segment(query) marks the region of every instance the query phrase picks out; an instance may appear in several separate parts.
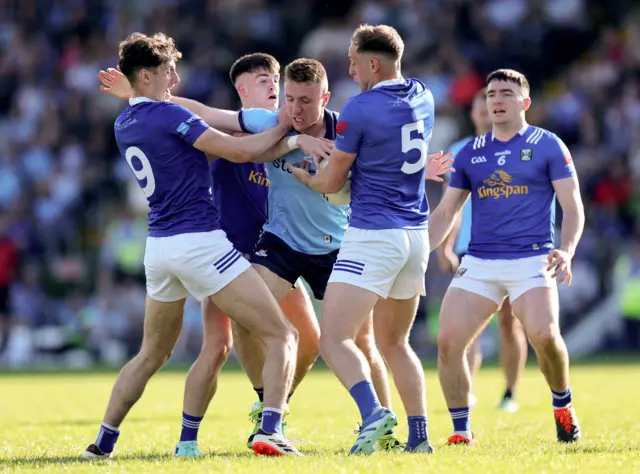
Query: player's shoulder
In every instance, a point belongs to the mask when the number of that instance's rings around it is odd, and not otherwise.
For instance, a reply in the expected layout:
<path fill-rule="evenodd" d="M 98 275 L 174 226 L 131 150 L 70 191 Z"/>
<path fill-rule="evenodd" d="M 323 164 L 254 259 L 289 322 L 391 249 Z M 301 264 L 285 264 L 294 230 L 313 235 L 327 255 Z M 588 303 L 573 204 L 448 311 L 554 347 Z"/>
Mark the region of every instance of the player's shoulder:
<path fill-rule="evenodd" d="M 243 131 L 251 133 L 257 133 L 276 126 L 278 122 L 278 111 L 273 111 L 261 108 L 248 108 L 244 109 L 241 109 L 238 114 L 240 125 Z"/>
<path fill-rule="evenodd" d="M 551 153 L 560 152 L 564 155 L 568 152 L 568 148 L 560 137 L 553 132 L 544 128 L 535 126 L 530 126 L 525 133 L 525 142 L 533 148 L 541 148 L 542 151 Z"/>
<path fill-rule="evenodd" d="M 473 151 L 482 150 L 488 147 L 491 143 L 492 139 L 491 132 L 482 134 L 469 139 L 467 143 L 464 145 L 460 151 Z"/>

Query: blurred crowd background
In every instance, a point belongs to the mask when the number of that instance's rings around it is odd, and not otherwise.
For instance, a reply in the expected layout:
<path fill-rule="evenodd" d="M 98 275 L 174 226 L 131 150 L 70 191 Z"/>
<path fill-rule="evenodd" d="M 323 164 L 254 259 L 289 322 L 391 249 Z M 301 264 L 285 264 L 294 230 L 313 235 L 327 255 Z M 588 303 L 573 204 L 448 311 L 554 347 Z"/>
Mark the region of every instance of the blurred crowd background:
<path fill-rule="evenodd" d="M 574 262 L 574 284 L 561 292 L 564 331 L 576 326 L 598 303 L 614 296 L 615 304 L 607 316 L 620 328 L 598 348 L 606 350 L 640 350 L 640 150 L 640 9 L 630 0 L 343 0 L 0 0 L 0 366 L 116 364 L 139 349 L 145 294 L 143 259 L 146 231 L 146 204 L 113 139 L 113 120 L 125 104 L 98 91 L 97 70 L 117 65 L 117 43 L 133 31 L 164 32 L 174 37 L 185 58 L 178 64 L 182 81 L 176 93 L 219 107 L 235 109 L 240 106 L 227 76 L 230 65 L 239 55 L 259 51 L 273 53 L 283 65 L 299 56 L 320 59 L 328 71 L 332 96 L 330 108 L 337 110 L 359 90 L 348 75 L 347 50 L 352 29 L 363 22 L 395 25 L 406 41 L 403 75 L 420 78 L 432 89 L 438 106 L 432 150 L 443 149 L 473 131 L 468 115 L 469 104 L 489 71 L 508 66 L 525 72 L 533 86 L 529 122 L 553 130 L 569 145 L 580 177 L 588 224 Z M 438 307 L 450 277 L 441 273 L 434 257 L 427 276 L 429 294 L 420 309 L 414 340 L 424 355 L 432 354 Z M 189 300 L 184 333 L 173 360 L 190 361 L 199 349 L 201 333 L 199 305 Z M 442 189 L 436 184 L 429 188 L 430 205 L 436 206 Z"/>

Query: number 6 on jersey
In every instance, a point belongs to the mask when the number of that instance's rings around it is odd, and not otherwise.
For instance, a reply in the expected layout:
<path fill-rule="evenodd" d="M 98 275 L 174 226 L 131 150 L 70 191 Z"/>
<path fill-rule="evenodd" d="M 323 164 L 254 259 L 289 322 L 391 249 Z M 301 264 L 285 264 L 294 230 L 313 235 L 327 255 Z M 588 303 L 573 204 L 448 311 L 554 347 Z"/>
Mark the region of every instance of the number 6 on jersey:
<path fill-rule="evenodd" d="M 424 136 L 425 127 L 423 119 L 419 121 L 402 126 L 401 133 L 401 144 L 403 153 L 407 153 L 412 150 L 417 149 L 420 153 L 420 157 L 418 161 L 414 163 L 404 162 L 401 171 L 406 174 L 414 174 L 420 171 L 425 167 L 427 156 L 428 146 L 426 141 L 421 137 L 415 138 L 411 138 L 411 132 L 417 132 L 422 136 Z"/>
<path fill-rule="evenodd" d="M 140 148 L 133 146 L 127 148 L 125 155 L 128 164 L 132 170 L 140 185 L 140 187 L 144 195 L 148 198 L 152 196 L 155 190 L 156 184 L 152 169 L 149 160 L 145 154 Z M 134 167 L 132 160 L 135 157 L 140 161 L 142 168 L 138 170 Z M 146 179 L 146 185 L 142 186 L 142 181 Z"/>

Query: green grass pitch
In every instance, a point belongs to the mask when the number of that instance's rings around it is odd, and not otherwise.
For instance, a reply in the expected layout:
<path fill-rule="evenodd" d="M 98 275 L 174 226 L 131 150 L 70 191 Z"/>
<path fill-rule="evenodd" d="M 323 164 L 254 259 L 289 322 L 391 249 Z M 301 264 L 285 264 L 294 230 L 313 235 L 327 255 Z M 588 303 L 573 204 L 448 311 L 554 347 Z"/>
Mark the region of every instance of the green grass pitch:
<path fill-rule="evenodd" d="M 353 431 L 359 419 L 356 407 L 347 393 L 328 370 L 315 369 L 303 383 L 291 402 L 292 415 L 288 418 L 287 434 L 307 457 L 301 458 L 258 458 L 246 448 L 245 442 L 251 428 L 247 416 L 255 395 L 243 373 L 231 370 L 223 371 L 218 392 L 200 429 L 200 447 L 208 454 L 204 458 L 192 460 L 174 459 L 172 455 L 180 430 L 184 372 L 165 371 L 153 378 L 144 395 L 123 425 L 114 458 L 89 462 L 79 459 L 86 445 L 93 442 L 115 377 L 114 373 L 0 375 L 0 470 L 9 472 L 130 473 L 264 473 L 293 474 L 320 473 L 497 473 L 640 472 L 640 402 L 637 395 L 640 384 L 640 364 L 612 363 L 605 365 L 579 365 L 572 368 L 574 403 L 582 426 L 583 440 L 572 447 L 556 443 L 550 395 L 536 367 L 528 367 L 517 394 L 521 409 L 515 414 L 500 413 L 494 408 L 503 388 L 502 373 L 496 368 L 483 368 L 475 386 L 479 402 L 472 414 L 472 427 L 479 442 L 473 447 L 443 445 L 452 428 L 434 368 L 426 369 L 430 437 L 436 449 L 434 456 L 374 453 L 371 457 L 348 457 L 347 452 L 355 438 Z M 406 420 L 399 398 L 394 394 L 394 407 L 400 418 L 398 432 L 404 441 L 407 432 Z"/>

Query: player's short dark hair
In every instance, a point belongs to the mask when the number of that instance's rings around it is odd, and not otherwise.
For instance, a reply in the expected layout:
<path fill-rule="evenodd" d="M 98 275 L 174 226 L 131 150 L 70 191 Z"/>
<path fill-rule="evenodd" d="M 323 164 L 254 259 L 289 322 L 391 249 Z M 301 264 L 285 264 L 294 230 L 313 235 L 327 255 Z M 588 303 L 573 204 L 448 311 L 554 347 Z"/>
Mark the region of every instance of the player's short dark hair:
<path fill-rule="evenodd" d="M 135 84 L 138 72 L 142 69 L 148 69 L 153 70 L 162 65 L 172 60 L 178 60 L 182 58 L 182 53 L 177 49 L 173 39 L 161 33 L 156 33 L 150 37 L 141 33 L 135 32 L 119 44 L 119 67 L 121 71 L 127 78 L 131 84 Z"/>
<path fill-rule="evenodd" d="M 399 61 L 402 57 L 404 49 L 404 43 L 400 35 L 393 27 L 385 25 L 372 26 L 365 24 L 359 27 L 354 31 L 351 41 L 356 47 L 358 53 L 376 53 L 385 55 L 394 61 Z"/>
<path fill-rule="evenodd" d="M 260 71 L 267 71 L 272 74 L 279 73 L 280 69 L 280 65 L 276 58 L 271 55 L 264 53 L 251 53 L 243 56 L 237 59 L 230 68 L 229 75 L 232 83 L 234 84 L 239 76 L 245 73 L 252 73 Z"/>
<path fill-rule="evenodd" d="M 327 74 L 323 65 L 318 61 L 314 59 L 301 58 L 289 63 L 285 68 L 285 80 L 298 83 L 311 82 L 320 83 L 327 82 Z"/>
<path fill-rule="evenodd" d="M 486 81 L 487 87 L 491 81 L 494 80 L 509 82 L 513 83 L 521 87 L 526 97 L 530 91 L 530 85 L 525 75 L 515 70 L 511 69 L 499 69 L 492 72 L 487 76 Z"/>

